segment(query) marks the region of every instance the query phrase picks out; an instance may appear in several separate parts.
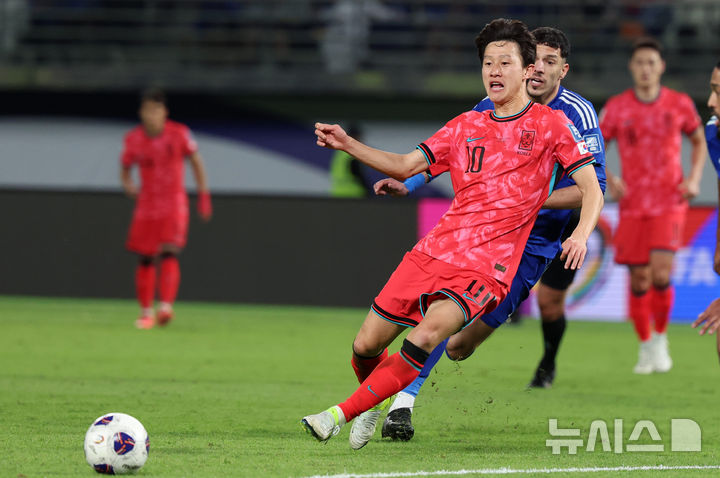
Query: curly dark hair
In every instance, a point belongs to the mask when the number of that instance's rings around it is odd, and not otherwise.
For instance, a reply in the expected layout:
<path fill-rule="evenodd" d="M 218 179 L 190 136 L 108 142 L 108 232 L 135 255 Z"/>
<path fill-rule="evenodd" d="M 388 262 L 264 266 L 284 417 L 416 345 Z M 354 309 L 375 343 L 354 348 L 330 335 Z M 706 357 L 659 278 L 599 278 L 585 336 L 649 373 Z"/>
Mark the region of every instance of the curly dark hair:
<path fill-rule="evenodd" d="M 570 54 L 570 44 L 566 35 L 559 29 L 551 27 L 540 27 L 535 29 L 531 32 L 534 37 L 538 45 L 546 45 L 552 48 L 560 50 L 560 56 L 566 61 Z"/>
<path fill-rule="evenodd" d="M 485 50 L 488 44 L 492 42 L 503 41 L 511 41 L 516 43 L 519 47 L 523 63 L 523 67 L 527 67 L 535 62 L 536 52 L 536 41 L 524 23 L 518 20 L 500 18 L 492 21 L 486 24 L 475 40 L 478 51 L 478 55 L 481 60 L 483 59 Z"/>

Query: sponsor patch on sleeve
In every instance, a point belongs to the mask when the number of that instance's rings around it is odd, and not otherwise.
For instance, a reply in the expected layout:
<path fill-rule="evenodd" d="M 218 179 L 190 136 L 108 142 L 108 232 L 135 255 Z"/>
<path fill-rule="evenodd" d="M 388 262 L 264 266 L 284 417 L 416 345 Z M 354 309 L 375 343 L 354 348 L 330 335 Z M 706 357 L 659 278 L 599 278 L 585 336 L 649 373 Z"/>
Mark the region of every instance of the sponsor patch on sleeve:
<path fill-rule="evenodd" d="M 582 136 L 576 128 L 572 123 L 568 123 L 567 125 L 575 141 L 579 143 L 579 142 L 583 140 Z"/>
<path fill-rule="evenodd" d="M 594 154 L 601 153 L 602 151 L 600 139 L 598 134 L 591 134 L 584 137 L 585 142 L 589 151 Z"/>

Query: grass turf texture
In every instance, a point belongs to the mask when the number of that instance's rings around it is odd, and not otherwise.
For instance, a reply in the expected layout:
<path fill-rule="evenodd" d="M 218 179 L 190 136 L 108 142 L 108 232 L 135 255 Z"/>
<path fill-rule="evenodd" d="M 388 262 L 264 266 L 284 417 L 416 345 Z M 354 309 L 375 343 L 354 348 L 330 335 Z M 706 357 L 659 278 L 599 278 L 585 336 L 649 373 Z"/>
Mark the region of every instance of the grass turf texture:
<path fill-rule="evenodd" d="M 375 437 L 364 449 L 352 452 L 347 442 L 349 426 L 323 446 L 301 430 L 300 419 L 345 399 L 358 385 L 349 364 L 351 340 L 365 316 L 366 310 L 178 303 L 175 320 L 168 328 L 140 331 L 133 328 L 137 305 L 129 301 L 53 299 L 0 297 L 0 476 L 95 476 L 84 460 L 82 445 L 85 431 L 95 417 L 110 411 L 128 412 L 143 422 L 151 437 L 150 457 L 140 476 L 300 476 L 347 473 L 365 474 L 510 467 L 515 469 L 663 465 L 717 465 L 720 436 L 718 424 L 718 366 L 713 338 L 700 337 L 686 324 L 671 326 L 669 332 L 674 369 L 665 375 L 638 376 L 631 373 L 638 349 L 630 324 L 570 322 L 562 347 L 556 384 L 552 390 L 525 390 L 541 352 L 540 328 L 535 320 L 502 328 L 468 360 L 457 365 L 443 358 L 424 386 L 415 411 L 416 437 L 409 443 L 395 443 Z M 577 455 L 553 455 L 547 446 L 549 418 L 558 418 L 560 427 L 580 427 L 585 444 L 591 421 L 605 419 L 613 442 L 613 419 L 623 418 L 625 445 L 637 419 L 651 420 L 657 425 L 666 452 L 638 453 L 586 452 L 582 447 Z M 703 430 L 702 452 L 670 452 L 670 418 L 692 418 Z M 538 474 L 542 476 L 717 476 L 718 470 Z M 643 443 L 652 443 L 645 431 Z"/>

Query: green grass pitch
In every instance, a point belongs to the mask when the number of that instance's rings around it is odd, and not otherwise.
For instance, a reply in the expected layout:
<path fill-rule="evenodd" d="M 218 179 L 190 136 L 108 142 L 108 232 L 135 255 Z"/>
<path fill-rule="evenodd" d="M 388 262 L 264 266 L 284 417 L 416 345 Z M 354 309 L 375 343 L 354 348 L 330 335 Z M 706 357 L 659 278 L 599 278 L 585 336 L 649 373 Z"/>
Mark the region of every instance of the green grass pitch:
<path fill-rule="evenodd" d="M 509 476 L 628 476 L 639 477 L 718 476 L 720 470 L 675 470 L 570 472 L 570 468 L 658 466 L 720 466 L 720 386 L 714 338 L 700 337 L 686 324 L 671 325 L 669 333 L 674 369 L 665 375 L 637 376 L 631 373 L 637 354 L 636 340 L 629 324 L 570 322 L 561 350 L 555 387 L 550 390 L 524 390 L 540 355 L 541 340 L 538 322 L 528 320 L 517 326 L 505 326 L 468 360 L 458 364 L 442 359 L 417 400 L 414 418 L 416 436 L 410 443 L 395 443 L 375 437 L 363 450 L 351 451 L 347 441 L 349 425 L 325 445 L 316 442 L 300 428 L 300 418 L 343 400 L 358 386 L 349 363 L 351 342 L 366 310 L 179 303 L 176 320 L 168 328 L 140 331 L 133 328 L 137 306 L 131 301 L 55 299 L 0 297 L 0 477 L 96 476 L 84 459 L 82 445 L 85 431 L 95 417 L 110 411 L 127 412 L 144 422 L 151 439 L 150 457 L 139 476 L 166 477 L 191 476 L 303 477 L 312 475 L 423 476 L 420 471 L 559 469 L 553 473 L 528 473 Z M 551 454 L 547 419 L 556 417 L 561 428 L 579 428 L 585 445 L 592 420 L 604 420 L 614 441 L 613 419 L 623 419 L 623 446 L 638 419 L 651 420 L 657 427 L 665 449 L 661 452 L 603 452 L 599 442 L 595 452 Z M 702 428 L 701 452 L 671 452 L 670 423 L 672 418 L 690 418 Z M 645 432 L 638 443 L 655 444 Z M 484 476 L 478 472 L 459 476 Z"/>

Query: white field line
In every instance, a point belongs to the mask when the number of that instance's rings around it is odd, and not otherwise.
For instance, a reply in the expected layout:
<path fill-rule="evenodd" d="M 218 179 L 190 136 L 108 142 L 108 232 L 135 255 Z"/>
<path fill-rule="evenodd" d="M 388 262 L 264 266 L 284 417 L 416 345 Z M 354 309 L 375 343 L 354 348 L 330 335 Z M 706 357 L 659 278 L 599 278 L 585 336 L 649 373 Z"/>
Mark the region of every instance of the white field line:
<path fill-rule="evenodd" d="M 655 465 L 653 466 L 628 466 L 606 467 L 587 467 L 519 469 L 507 468 L 464 470 L 457 470 L 453 471 L 445 470 L 434 471 L 400 472 L 361 474 L 348 473 L 331 475 L 316 475 L 306 478 L 385 478 L 408 477 L 441 476 L 484 475 L 540 474 L 571 473 L 620 472 L 645 471 L 666 471 L 689 470 L 720 470 L 720 465 L 701 465 L 675 466 Z"/>

